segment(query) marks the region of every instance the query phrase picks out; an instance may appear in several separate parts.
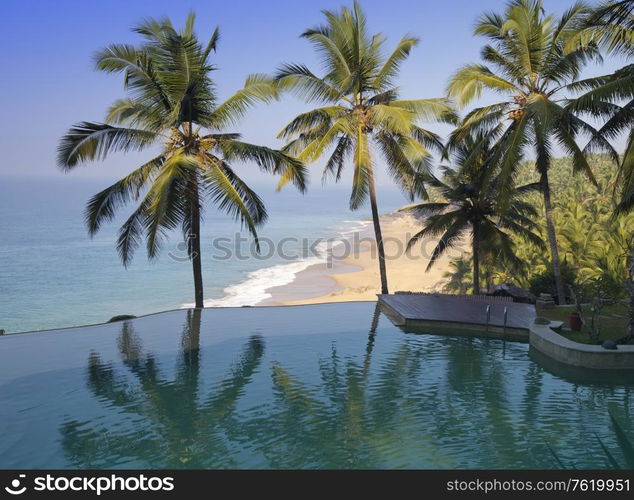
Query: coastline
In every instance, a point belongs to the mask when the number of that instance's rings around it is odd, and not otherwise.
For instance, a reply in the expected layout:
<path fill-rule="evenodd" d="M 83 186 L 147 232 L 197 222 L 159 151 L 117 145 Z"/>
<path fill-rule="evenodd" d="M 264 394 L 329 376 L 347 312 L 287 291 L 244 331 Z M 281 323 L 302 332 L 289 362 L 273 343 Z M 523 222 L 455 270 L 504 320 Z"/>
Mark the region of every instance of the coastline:
<path fill-rule="evenodd" d="M 312 265 L 297 273 L 293 281 L 287 284 L 269 288 L 266 292 L 272 296 L 258 303 L 257 306 L 291 305 L 376 300 L 376 295 L 380 293 L 380 277 L 372 224 L 368 224 L 347 237 L 348 244 L 333 248 L 328 261 Z M 441 291 L 446 281 L 443 275 L 449 268 L 450 261 L 464 251 L 462 247 L 457 247 L 440 258 L 429 271 L 425 270 L 432 252 L 439 238 L 427 238 L 415 245 L 409 252 L 405 251 L 408 239 L 422 228 L 422 218 L 406 213 L 397 211 L 381 216 L 381 223 L 386 255 L 386 263 L 390 292 L 401 291 L 431 292 Z"/>

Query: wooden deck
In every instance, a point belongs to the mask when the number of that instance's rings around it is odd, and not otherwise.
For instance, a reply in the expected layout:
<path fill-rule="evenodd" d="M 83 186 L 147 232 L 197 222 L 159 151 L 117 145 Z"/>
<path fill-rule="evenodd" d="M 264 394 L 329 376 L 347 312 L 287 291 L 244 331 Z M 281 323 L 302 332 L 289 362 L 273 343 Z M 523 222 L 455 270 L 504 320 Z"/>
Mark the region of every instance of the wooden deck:
<path fill-rule="evenodd" d="M 528 328 L 536 316 L 534 305 L 502 300 L 498 297 L 476 296 L 460 296 L 437 294 L 398 293 L 378 296 L 383 311 L 396 325 L 406 329 L 416 330 L 421 328 L 434 330 L 439 327 L 445 330 L 461 325 L 469 330 L 487 334 L 492 337 L 508 338 L 524 341 L 528 340 Z M 491 306 L 488 327 L 487 326 L 487 306 Z M 504 325 L 504 309 L 507 309 L 507 321 Z"/>

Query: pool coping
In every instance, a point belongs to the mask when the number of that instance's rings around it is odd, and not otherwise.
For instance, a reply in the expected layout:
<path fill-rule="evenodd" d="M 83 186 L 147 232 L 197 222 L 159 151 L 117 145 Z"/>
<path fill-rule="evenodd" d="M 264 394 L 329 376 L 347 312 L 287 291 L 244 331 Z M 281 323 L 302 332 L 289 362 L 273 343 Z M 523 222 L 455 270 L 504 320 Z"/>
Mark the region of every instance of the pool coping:
<path fill-rule="evenodd" d="M 114 321 L 109 321 L 79 325 L 23 331 L 6 333 L 0 336 L 0 340 L 4 338 L 8 338 L 16 335 L 44 333 L 78 329 L 83 328 L 104 326 L 119 323 L 126 321 L 132 321 L 153 316 L 181 311 L 190 311 L 196 309 L 192 307 L 182 307 L 139 315 L 131 318 Z M 302 304 L 261 305 L 227 306 L 211 306 L 202 308 L 202 310 L 227 309 L 260 309 L 283 308 L 291 308 L 337 304 L 376 303 L 378 301 L 370 300 L 354 301 L 335 302 L 325 302 Z"/>
<path fill-rule="evenodd" d="M 567 365 L 581 368 L 607 370 L 634 370 L 634 345 L 619 345 L 616 350 L 606 349 L 599 345 L 582 344 L 571 340 L 554 331 L 552 327 L 557 327 L 562 322 L 551 322 L 547 324 L 541 324 L 533 323 L 529 329 L 529 341 L 530 347 L 554 360 Z"/>

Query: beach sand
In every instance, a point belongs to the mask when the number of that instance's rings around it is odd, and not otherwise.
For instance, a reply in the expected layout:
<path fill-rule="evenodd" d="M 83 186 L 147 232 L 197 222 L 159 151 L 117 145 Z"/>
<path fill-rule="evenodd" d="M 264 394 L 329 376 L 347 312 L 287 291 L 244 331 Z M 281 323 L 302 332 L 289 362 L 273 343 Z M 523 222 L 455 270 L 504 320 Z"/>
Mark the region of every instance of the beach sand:
<path fill-rule="evenodd" d="M 313 265 L 297 274 L 296 278 L 292 283 L 266 290 L 272 297 L 257 305 L 292 305 L 330 302 L 367 301 L 375 300 L 380 291 L 380 282 L 378 261 L 372 224 L 368 223 L 365 228 L 351 236 L 347 243 L 333 248 L 331 258 L 328 263 Z M 429 271 L 425 270 L 438 238 L 428 238 L 414 246 L 410 252 L 405 252 L 407 241 L 422 228 L 422 220 L 406 212 L 395 212 L 381 217 L 381 225 L 385 244 L 387 273 L 390 292 L 401 291 L 441 291 L 447 279 L 442 276 L 447 270 L 451 260 L 465 253 L 468 247 L 464 244 L 450 250 L 437 261 Z"/>

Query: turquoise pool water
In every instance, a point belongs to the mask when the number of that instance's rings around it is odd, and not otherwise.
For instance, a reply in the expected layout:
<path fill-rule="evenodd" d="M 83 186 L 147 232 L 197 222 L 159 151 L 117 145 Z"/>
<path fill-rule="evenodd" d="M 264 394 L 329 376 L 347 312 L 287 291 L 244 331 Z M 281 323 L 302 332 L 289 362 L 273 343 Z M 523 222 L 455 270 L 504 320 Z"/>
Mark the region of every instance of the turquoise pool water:
<path fill-rule="evenodd" d="M 633 381 L 626 377 L 578 378 L 573 374 L 552 373 L 530 358 L 527 345 L 492 340 L 405 333 L 377 313 L 373 302 L 280 308 L 206 309 L 203 313 L 181 310 L 109 325 L 0 337 L 0 468 L 559 468 L 559 462 L 579 468 L 608 468 L 603 444 L 620 463 L 627 463 L 607 409 L 611 407 L 626 432 L 632 435 Z"/>

